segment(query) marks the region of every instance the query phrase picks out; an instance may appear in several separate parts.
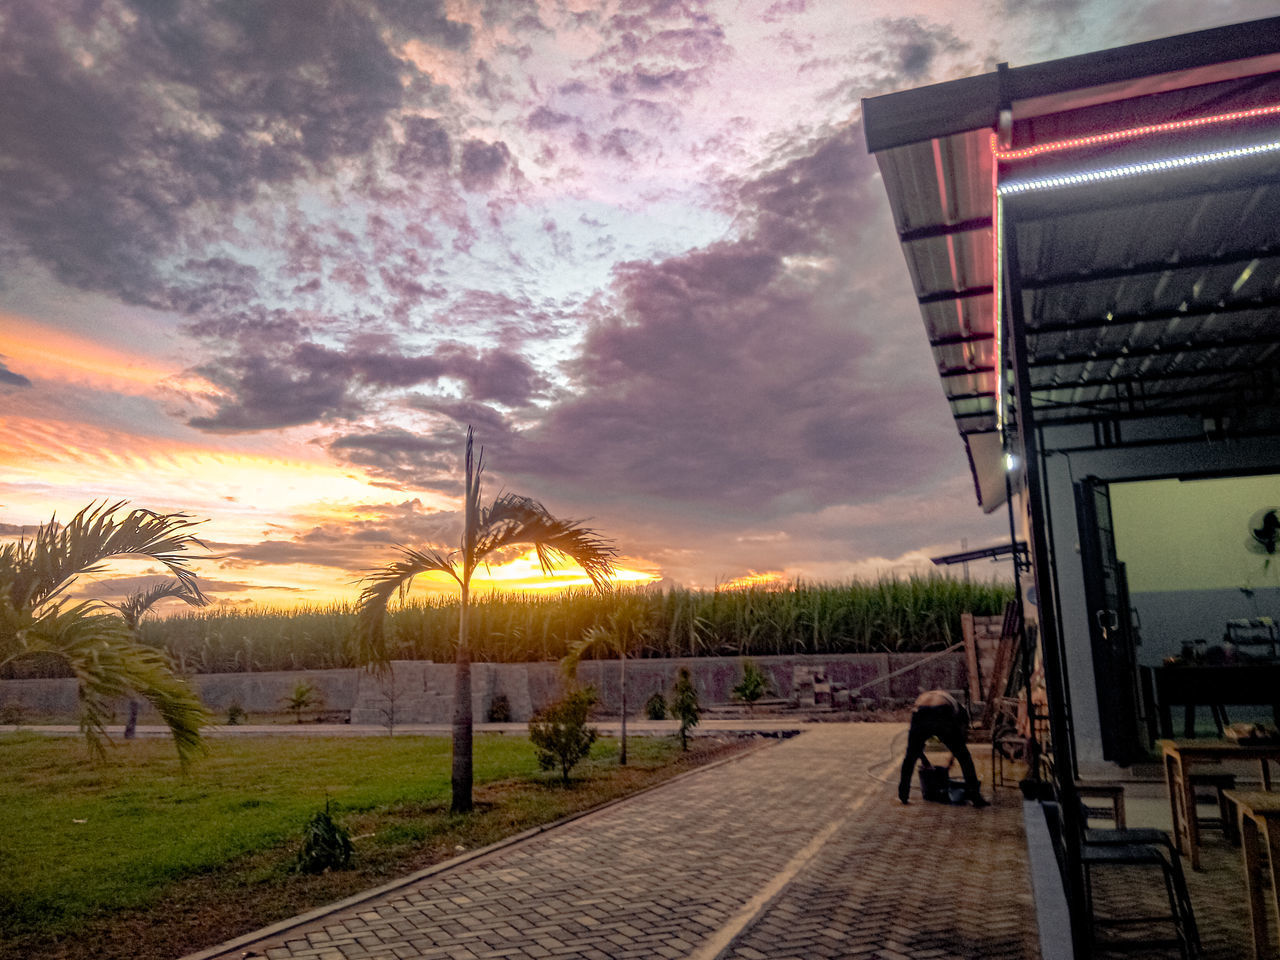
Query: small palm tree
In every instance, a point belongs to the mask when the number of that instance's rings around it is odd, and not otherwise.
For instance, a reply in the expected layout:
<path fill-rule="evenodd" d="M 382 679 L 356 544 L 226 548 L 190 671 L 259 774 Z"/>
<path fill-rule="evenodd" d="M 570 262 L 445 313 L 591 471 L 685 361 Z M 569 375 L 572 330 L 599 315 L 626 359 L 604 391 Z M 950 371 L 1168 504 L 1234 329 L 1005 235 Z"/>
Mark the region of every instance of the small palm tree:
<path fill-rule="evenodd" d="M 323 706 L 324 700 L 323 696 L 313 683 L 304 679 L 296 684 L 291 694 L 285 696 L 280 699 L 280 703 L 289 711 L 294 712 L 296 723 L 300 725 L 302 721 L 302 712 L 308 708 Z"/>
<path fill-rule="evenodd" d="M 571 645 L 568 653 L 561 663 L 567 678 L 576 676 L 577 665 L 588 650 L 604 649 L 618 656 L 621 694 L 620 765 L 627 765 L 627 714 L 626 662 L 629 654 L 639 653 L 648 641 L 651 630 L 645 609 L 635 597 L 627 597 L 608 618 L 607 625 L 595 625 L 585 632 L 581 640 Z"/>
<path fill-rule="evenodd" d="M 464 813 L 472 809 L 472 737 L 471 660 L 468 631 L 471 580 L 475 570 L 496 552 L 518 545 L 534 547 L 544 573 L 550 573 L 553 561 L 565 558 L 575 561 L 599 589 L 606 589 L 613 571 L 614 550 L 610 543 L 575 521 L 555 518 L 537 500 L 502 492 L 487 508 L 481 505 L 482 448 L 478 457 L 473 457 L 473 430 L 468 428 L 464 466 L 464 521 L 459 549 L 445 555 L 432 548 L 416 550 L 402 546 L 399 559 L 369 576 L 358 602 L 357 659 L 381 672 L 387 668 L 390 660 L 385 637 L 385 617 L 392 595 L 404 595 L 414 577 L 424 573 L 443 572 L 454 578 L 460 589 L 460 611 L 455 663 L 451 810 Z"/>
<path fill-rule="evenodd" d="M 192 606 L 206 606 L 209 601 L 195 586 L 175 578 L 157 582 L 146 588 L 137 590 L 122 601 L 106 603 L 118 611 L 126 626 L 134 636 L 138 637 L 141 620 L 158 601 L 170 598 L 180 599 Z M 134 739 L 140 704 L 137 698 L 130 698 L 129 711 L 124 733 L 125 740 Z"/>
<path fill-rule="evenodd" d="M 137 635 L 142 618 L 161 600 L 172 598 L 181 600 L 192 606 L 205 606 L 210 602 L 198 589 L 194 582 L 185 582 L 177 578 L 156 582 L 144 589 L 140 589 L 118 602 L 107 602 L 107 605 L 116 609 L 129 629 Z"/>
<path fill-rule="evenodd" d="M 108 560 L 130 557 L 147 558 L 164 564 L 178 580 L 188 598 L 204 600 L 184 552 L 192 546 L 204 546 L 189 532 L 196 523 L 183 514 L 160 514 L 137 507 L 120 516 L 126 502 L 87 505 L 63 526 L 54 519 L 38 528 L 33 538 L 0 546 L 0 668 L 29 658 L 53 657 L 68 667 L 79 681 L 80 726 L 92 751 L 102 753 L 111 701 L 135 695 L 151 702 L 171 731 L 180 759 L 185 764 L 201 745 L 200 729 L 207 715 L 192 687 L 175 675 L 164 653 L 138 642 L 126 618 L 99 601 L 70 602 L 65 594 L 79 576 L 100 572 Z"/>

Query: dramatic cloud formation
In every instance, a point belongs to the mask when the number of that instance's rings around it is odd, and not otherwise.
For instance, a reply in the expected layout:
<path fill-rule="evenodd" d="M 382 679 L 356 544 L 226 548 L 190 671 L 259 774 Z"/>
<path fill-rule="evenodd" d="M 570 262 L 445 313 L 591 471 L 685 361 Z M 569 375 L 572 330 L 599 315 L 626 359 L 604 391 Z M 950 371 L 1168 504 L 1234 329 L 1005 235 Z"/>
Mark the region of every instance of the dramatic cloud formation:
<path fill-rule="evenodd" d="M 977 513 L 962 448 L 946 413 L 874 163 L 866 154 L 859 119 L 860 98 L 886 91 L 1262 15 L 1264 4 L 1083 0 L 834 3 L 823 0 L 608 0 L 583 6 L 552 0 L 171 0 L 16 0 L 0 11 L 0 166 L 0 537 L 106 496 L 207 515 L 215 591 L 234 597 L 351 598 L 354 580 L 401 543 L 453 543 L 464 428 L 475 426 L 498 488 L 532 495 L 617 537 L 630 568 L 704 586 L 749 574 L 835 578 L 920 567 L 929 553 L 1001 538 L 1004 522 Z M 143 581 L 120 573 L 88 587 L 104 596 Z"/>

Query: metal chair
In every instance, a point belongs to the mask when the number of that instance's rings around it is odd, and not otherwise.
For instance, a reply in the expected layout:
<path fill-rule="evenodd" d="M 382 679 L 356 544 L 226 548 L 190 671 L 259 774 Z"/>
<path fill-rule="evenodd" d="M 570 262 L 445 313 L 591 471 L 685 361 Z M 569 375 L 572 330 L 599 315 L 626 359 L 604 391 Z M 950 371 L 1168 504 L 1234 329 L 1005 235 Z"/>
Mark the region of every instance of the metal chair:
<path fill-rule="evenodd" d="M 1085 829 L 1077 837 L 1084 876 L 1086 897 L 1095 947 L 1111 951 L 1145 951 L 1161 946 L 1177 947 L 1183 960 L 1200 960 L 1203 954 L 1193 909 L 1178 855 L 1168 834 L 1163 831 L 1143 828 Z M 1164 914 L 1117 917 L 1098 917 L 1094 899 L 1094 872 L 1109 867 L 1134 867 L 1160 868 L 1170 911 Z M 1102 939 L 1101 934 L 1108 929 L 1150 925 L 1170 922 L 1174 936 L 1164 939 L 1147 936 L 1137 939 Z M 1065 842 L 1063 819 L 1056 803 L 1048 802 L 1043 804 L 1050 819 L 1051 831 Z"/>

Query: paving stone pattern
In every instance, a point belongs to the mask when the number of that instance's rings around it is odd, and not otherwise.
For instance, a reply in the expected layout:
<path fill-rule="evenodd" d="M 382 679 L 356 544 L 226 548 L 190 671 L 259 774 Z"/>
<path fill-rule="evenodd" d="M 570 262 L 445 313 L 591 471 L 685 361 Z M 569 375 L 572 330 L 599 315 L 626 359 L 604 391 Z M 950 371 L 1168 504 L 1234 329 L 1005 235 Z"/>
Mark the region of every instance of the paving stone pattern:
<path fill-rule="evenodd" d="M 1251 930 L 1240 851 L 1218 834 L 1206 835 L 1201 847 L 1202 871 L 1192 871 L 1188 859 L 1184 857 L 1182 863 L 1200 935 L 1205 960 L 1241 960 L 1252 954 Z M 1169 907 L 1160 870 L 1148 867 L 1121 867 L 1097 871 L 1093 885 L 1097 916 L 1104 920 L 1111 918 L 1155 917 L 1169 914 Z M 1137 950 L 1134 941 L 1166 939 L 1174 935 L 1171 923 L 1163 921 L 1122 928 L 1099 927 L 1100 941 L 1094 952 L 1099 958 L 1126 957 L 1144 960 L 1177 955 L 1177 950 Z M 1275 947 L 1275 930 L 1271 929 L 1271 945 Z"/>
<path fill-rule="evenodd" d="M 413 958 L 562 958 L 566 960 L 624 960 L 628 958 L 829 958 L 1038 960 L 1019 800 L 1007 792 L 988 810 L 897 802 L 894 770 L 884 771 L 892 743 L 905 729 L 899 724 L 831 724 L 673 783 L 374 899 L 224 955 L 239 958 L 249 949 L 274 960 L 409 960 Z"/>

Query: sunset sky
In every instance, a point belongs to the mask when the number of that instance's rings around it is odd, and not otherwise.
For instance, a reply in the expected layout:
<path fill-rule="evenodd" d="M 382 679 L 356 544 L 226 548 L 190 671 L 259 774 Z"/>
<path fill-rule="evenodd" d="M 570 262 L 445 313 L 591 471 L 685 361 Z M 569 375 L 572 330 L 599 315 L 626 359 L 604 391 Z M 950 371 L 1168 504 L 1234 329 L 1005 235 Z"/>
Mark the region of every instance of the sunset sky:
<path fill-rule="evenodd" d="M 201 534 L 215 558 L 196 565 L 217 600 L 281 605 L 355 598 L 361 574 L 391 559 L 395 544 L 455 543 L 463 439 L 469 423 L 486 449 L 489 490 L 525 493 L 615 539 L 629 577 L 707 587 L 752 575 L 828 580 L 918 570 L 929 555 L 999 541 L 1008 521 L 977 510 L 962 445 L 946 410 L 880 181 L 859 127 L 861 97 L 1273 14 L 1275 0 L 771 0 L 735 2 L 492 0 L 240 0 L 236 2 L 9 0 L 0 14 L 0 537 L 104 498 L 207 518 Z M 121 592 L 151 571 L 134 564 L 87 586 L 101 595 Z M 494 570 L 505 586 L 537 582 L 534 565 Z"/>

